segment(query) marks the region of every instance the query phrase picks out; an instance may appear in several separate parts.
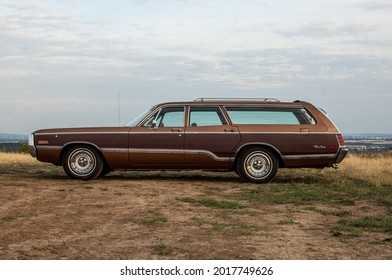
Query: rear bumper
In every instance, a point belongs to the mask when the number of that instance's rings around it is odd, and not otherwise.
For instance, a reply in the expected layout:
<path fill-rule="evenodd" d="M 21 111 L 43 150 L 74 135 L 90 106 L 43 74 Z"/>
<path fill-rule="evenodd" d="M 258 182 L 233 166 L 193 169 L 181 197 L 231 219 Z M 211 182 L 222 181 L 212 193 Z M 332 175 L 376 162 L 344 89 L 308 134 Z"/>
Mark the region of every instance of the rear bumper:
<path fill-rule="evenodd" d="M 348 148 L 346 147 L 341 147 L 339 150 L 335 159 L 335 164 L 337 164 L 341 162 L 346 156 L 348 153 Z"/>

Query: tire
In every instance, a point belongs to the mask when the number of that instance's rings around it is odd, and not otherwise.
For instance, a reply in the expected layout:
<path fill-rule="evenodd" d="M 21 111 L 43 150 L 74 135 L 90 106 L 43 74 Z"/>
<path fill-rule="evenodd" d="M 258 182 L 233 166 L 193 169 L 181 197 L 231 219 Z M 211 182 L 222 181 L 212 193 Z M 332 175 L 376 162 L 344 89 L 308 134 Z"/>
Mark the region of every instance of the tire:
<path fill-rule="evenodd" d="M 72 178 L 76 179 L 89 180 L 94 179 L 101 174 L 103 167 L 103 160 L 101 154 L 91 147 L 83 145 L 79 145 L 72 147 L 66 151 L 63 157 L 63 168 L 67 175 Z"/>
<path fill-rule="evenodd" d="M 260 147 L 246 149 L 239 157 L 237 163 L 237 171 L 240 177 L 245 180 L 249 182 L 256 183 L 264 183 L 268 182 L 274 178 L 278 170 L 279 164 L 278 160 L 274 154 L 267 149 Z"/>

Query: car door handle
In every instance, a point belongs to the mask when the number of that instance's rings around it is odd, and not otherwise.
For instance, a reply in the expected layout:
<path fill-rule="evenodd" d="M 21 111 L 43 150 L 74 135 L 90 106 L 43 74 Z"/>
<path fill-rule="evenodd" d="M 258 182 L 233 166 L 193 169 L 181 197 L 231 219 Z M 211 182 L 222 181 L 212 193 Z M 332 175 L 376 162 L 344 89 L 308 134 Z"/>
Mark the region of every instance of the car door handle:
<path fill-rule="evenodd" d="M 180 132 L 183 130 L 179 128 L 178 129 L 174 128 L 170 129 L 173 131 L 171 132 Z"/>
<path fill-rule="evenodd" d="M 310 132 L 308 128 L 301 128 L 300 131 L 301 135 L 309 136 L 310 134 Z"/>
<path fill-rule="evenodd" d="M 235 132 L 234 129 L 224 129 L 225 132 Z"/>

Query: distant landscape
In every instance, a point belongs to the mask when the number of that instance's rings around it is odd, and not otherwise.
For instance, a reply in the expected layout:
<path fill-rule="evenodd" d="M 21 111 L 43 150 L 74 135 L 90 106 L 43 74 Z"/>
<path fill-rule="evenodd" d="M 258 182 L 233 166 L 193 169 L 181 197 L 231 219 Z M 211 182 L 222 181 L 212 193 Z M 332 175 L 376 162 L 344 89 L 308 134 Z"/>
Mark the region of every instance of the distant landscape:
<path fill-rule="evenodd" d="M 392 151 L 392 134 L 343 134 L 346 144 L 351 152 L 357 153 L 380 152 L 385 152 Z M 0 133 L 0 151 L 11 152 L 18 152 L 22 150 L 22 146 L 28 142 L 28 136 L 19 134 L 12 134 Z"/>
<path fill-rule="evenodd" d="M 345 142 L 349 149 L 353 152 L 375 152 L 392 151 L 392 134 L 359 134 L 355 135 L 354 134 L 350 135 L 344 135 Z"/>
<path fill-rule="evenodd" d="M 0 151 L 11 152 L 19 152 L 22 150 L 22 146 L 28 142 L 28 137 L 27 135 L 13 134 L 0 133 Z"/>

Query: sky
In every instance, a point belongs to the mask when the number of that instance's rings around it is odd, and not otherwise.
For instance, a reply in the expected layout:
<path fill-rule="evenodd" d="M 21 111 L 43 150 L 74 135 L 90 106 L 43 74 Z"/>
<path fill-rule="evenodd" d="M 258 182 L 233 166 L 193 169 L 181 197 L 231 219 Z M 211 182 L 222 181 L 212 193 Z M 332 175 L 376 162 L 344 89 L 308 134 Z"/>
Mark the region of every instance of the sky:
<path fill-rule="evenodd" d="M 304 100 L 324 109 L 343 133 L 392 133 L 392 0 L 244 0 L 238 1 L 224 0 L 116 0 L 108 1 L 72 0 L 56 1 L 46 0 L 36 1 L 0 0 L 0 132 L 26 134 L 40 128 L 124 125 L 153 105 L 165 101 L 185 101 L 200 97 L 273 97 L 283 101 Z"/>

